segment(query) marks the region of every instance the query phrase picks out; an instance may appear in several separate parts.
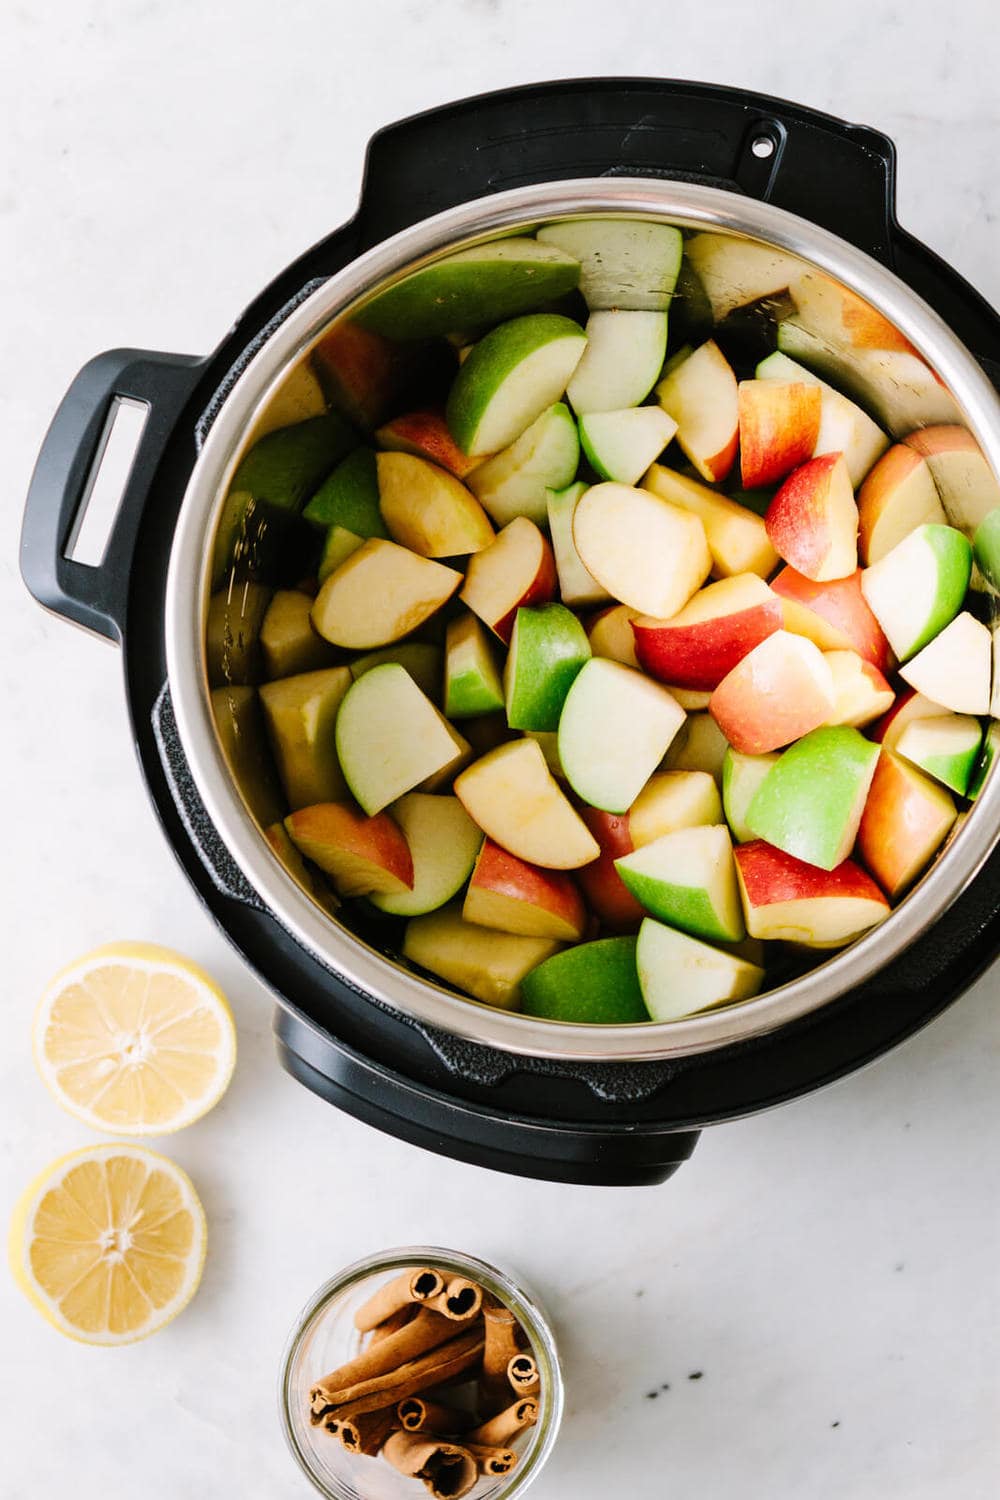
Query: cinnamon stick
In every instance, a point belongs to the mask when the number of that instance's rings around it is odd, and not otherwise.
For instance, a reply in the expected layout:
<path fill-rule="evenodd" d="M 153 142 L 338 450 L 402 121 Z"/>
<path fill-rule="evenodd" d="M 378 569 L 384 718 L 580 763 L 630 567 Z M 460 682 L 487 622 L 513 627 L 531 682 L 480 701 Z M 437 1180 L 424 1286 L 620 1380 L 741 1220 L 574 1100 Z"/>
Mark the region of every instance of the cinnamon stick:
<path fill-rule="evenodd" d="M 506 1372 L 509 1383 L 516 1395 L 523 1397 L 537 1396 L 540 1389 L 540 1381 L 537 1363 L 533 1357 L 519 1352 L 509 1361 Z"/>
<path fill-rule="evenodd" d="M 462 1374 L 480 1362 L 484 1343 L 481 1328 L 475 1327 L 459 1334 L 450 1340 L 391 1370 L 330 1391 L 323 1388 L 321 1392 L 341 1420 L 350 1420 L 356 1415 L 398 1403 Z M 379 1352 L 391 1342 L 387 1340 L 379 1348 Z"/>
<path fill-rule="evenodd" d="M 533 1397 L 518 1400 L 501 1412 L 467 1434 L 467 1442 L 475 1445 L 500 1446 L 506 1443 L 525 1427 L 536 1423 L 538 1414 L 538 1401 Z"/>
<path fill-rule="evenodd" d="M 400 1426 L 407 1431 L 441 1434 L 452 1434 L 459 1433 L 475 1425 L 476 1420 L 472 1413 L 414 1395 L 396 1406 L 396 1416 Z"/>
<path fill-rule="evenodd" d="M 324 1376 L 310 1390 L 311 1401 L 321 1396 L 327 1405 L 339 1405 L 345 1398 L 343 1392 L 352 1390 L 356 1385 L 393 1371 L 453 1337 L 456 1330 L 453 1322 L 426 1308 L 420 1308 L 415 1316 L 404 1326 L 375 1345 L 367 1348 L 353 1360 Z"/>
<path fill-rule="evenodd" d="M 476 1317 L 482 1308 L 483 1300 L 483 1290 L 475 1283 L 464 1278 L 453 1278 L 439 1293 L 428 1300 L 427 1305 L 443 1316 L 454 1321 L 466 1322 Z"/>
<path fill-rule="evenodd" d="M 352 1452 L 373 1456 L 379 1452 L 390 1433 L 398 1427 L 395 1407 L 386 1407 L 381 1409 L 359 1414 L 348 1420 L 338 1421 L 337 1435 L 345 1448 Z"/>
<path fill-rule="evenodd" d="M 473 1488 L 478 1477 L 478 1463 L 464 1447 L 443 1441 L 424 1438 L 418 1434 L 398 1430 L 387 1439 L 382 1450 L 383 1455 L 398 1472 L 407 1476 L 421 1479 L 435 1500 L 455 1500 Z"/>
<path fill-rule="evenodd" d="M 487 1297 L 483 1304 L 485 1336 L 482 1377 L 483 1394 L 489 1409 L 496 1409 L 507 1403 L 511 1391 L 506 1371 L 510 1360 L 519 1353 L 517 1320 L 511 1310 L 492 1297 Z"/>
<path fill-rule="evenodd" d="M 462 1442 L 465 1448 L 476 1461 L 479 1473 L 488 1476 L 501 1476 L 511 1471 L 517 1465 L 518 1455 L 514 1450 L 500 1446 Z"/>
<path fill-rule="evenodd" d="M 361 1332 L 371 1331 L 401 1309 L 412 1303 L 427 1303 L 441 1294 L 445 1288 L 444 1279 L 438 1271 L 429 1267 L 419 1267 L 405 1271 L 382 1286 L 357 1310 L 354 1320 L 356 1328 Z"/>
<path fill-rule="evenodd" d="M 420 1303 L 408 1303 L 392 1314 L 371 1331 L 366 1348 L 371 1349 L 381 1342 L 407 1325 L 416 1316 Z"/>

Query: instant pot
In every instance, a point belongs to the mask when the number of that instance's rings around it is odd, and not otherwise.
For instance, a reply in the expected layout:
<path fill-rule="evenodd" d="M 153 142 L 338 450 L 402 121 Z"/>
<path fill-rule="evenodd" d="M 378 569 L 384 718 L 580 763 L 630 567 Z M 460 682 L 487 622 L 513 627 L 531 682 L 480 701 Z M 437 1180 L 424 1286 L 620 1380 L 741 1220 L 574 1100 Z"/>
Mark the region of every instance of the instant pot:
<path fill-rule="evenodd" d="M 894 146 L 885 136 L 782 101 L 713 86 L 655 80 L 585 80 L 533 86 L 455 103 L 385 128 L 370 143 L 357 215 L 290 265 L 241 315 L 216 351 L 204 358 L 126 349 L 99 355 L 78 374 L 50 426 L 31 484 L 22 532 L 22 570 L 31 593 L 50 610 L 121 645 L 135 747 L 170 846 L 223 932 L 276 996 L 276 1042 L 283 1066 L 319 1095 L 366 1122 L 433 1151 L 508 1172 L 579 1183 L 636 1184 L 665 1180 L 692 1153 L 700 1127 L 764 1109 L 824 1085 L 879 1055 L 940 1013 L 993 959 L 1000 936 L 1000 783 L 995 775 L 925 879 L 882 926 L 824 964 L 743 1005 L 666 1025 L 591 1027 L 557 1025 L 476 1005 L 390 961 L 382 928 L 350 932 L 324 914 L 282 868 L 248 815 L 213 732 L 203 660 L 211 543 L 225 489 L 249 430 L 286 373 L 338 314 L 366 292 L 449 249 L 564 216 L 631 214 L 761 239 L 837 277 L 884 312 L 934 368 L 993 467 L 1000 473 L 1000 318 L 958 274 L 899 227 L 894 214 Z M 148 415 L 103 558 L 94 568 L 68 557 L 118 401 L 143 402 Z"/>

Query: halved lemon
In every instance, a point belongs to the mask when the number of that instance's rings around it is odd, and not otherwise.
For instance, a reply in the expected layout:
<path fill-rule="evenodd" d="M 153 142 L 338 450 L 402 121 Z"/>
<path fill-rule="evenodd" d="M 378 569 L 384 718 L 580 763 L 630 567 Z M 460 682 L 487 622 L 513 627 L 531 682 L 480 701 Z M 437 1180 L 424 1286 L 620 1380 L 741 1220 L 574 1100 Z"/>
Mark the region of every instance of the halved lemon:
<path fill-rule="evenodd" d="M 34 1053 L 43 1080 L 60 1105 L 95 1129 L 129 1136 L 160 1135 L 178 1130 L 204 1115 L 223 1095 L 235 1066 L 236 1040 L 232 1015 L 224 995 L 202 969 L 168 949 L 137 943 L 120 943 L 94 950 L 57 975 L 44 994 L 34 1024 Z"/>
<path fill-rule="evenodd" d="M 23 1291 L 54 1327 L 81 1342 L 116 1346 L 142 1339 L 168 1323 L 190 1300 L 199 1285 L 207 1246 L 205 1217 L 193 1185 L 182 1169 L 145 1147 L 105 1143 L 74 1152 L 49 1165 L 27 1189 L 14 1211 L 9 1245 L 12 1270 Z"/>

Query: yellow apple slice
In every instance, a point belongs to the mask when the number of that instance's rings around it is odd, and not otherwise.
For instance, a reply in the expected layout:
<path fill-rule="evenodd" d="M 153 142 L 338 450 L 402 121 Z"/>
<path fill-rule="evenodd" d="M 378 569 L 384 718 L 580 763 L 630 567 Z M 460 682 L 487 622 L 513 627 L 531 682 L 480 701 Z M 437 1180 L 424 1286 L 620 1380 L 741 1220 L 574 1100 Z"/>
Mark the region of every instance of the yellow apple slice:
<path fill-rule="evenodd" d="M 493 542 L 494 532 L 486 513 L 473 494 L 453 475 L 422 458 L 402 452 L 385 452 L 377 455 L 376 461 L 381 514 L 393 540 L 426 558 L 457 557 L 481 551 Z"/>
<path fill-rule="evenodd" d="M 702 521 L 713 563 L 713 572 L 719 579 L 747 573 L 766 579 L 777 568 L 779 557 L 768 537 L 764 519 L 747 508 L 693 480 L 659 464 L 652 464 L 643 480 L 643 487 L 671 504 L 696 516 Z"/>
<path fill-rule="evenodd" d="M 656 387 L 656 396 L 660 405 L 677 424 L 676 439 L 682 450 L 703 478 L 712 483 L 725 479 L 733 466 L 738 446 L 738 387 L 732 368 L 714 340 L 709 340 L 677 363 L 668 365 L 668 372 Z"/>
<path fill-rule="evenodd" d="M 561 943 L 549 938 L 508 934 L 466 922 L 455 907 L 446 907 L 438 911 L 414 918 L 408 923 L 403 945 L 403 957 L 484 1003 L 510 1010 L 518 1009 L 520 1002 L 520 985 L 526 974 L 561 948 Z"/>
<path fill-rule="evenodd" d="M 333 644 L 350 649 L 368 650 L 384 646 L 410 633 L 437 611 L 463 583 L 462 574 L 427 558 L 420 557 L 402 545 L 372 537 L 326 579 L 313 606 L 312 621 L 319 634 Z"/>
<path fill-rule="evenodd" d="M 598 856 L 600 848 L 551 775 L 540 746 L 533 739 L 521 739 L 501 745 L 458 775 L 453 789 L 472 818 L 494 842 L 529 863 L 552 869 L 572 869 L 586 864 Z"/>
<path fill-rule="evenodd" d="M 613 597 L 641 612 L 666 619 L 677 613 L 705 580 L 713 565 L 702 520 L 646 491 L 608 481 L 590 488 L 578 502 L 573 519 L 573 540 L 585 567 Z"/>

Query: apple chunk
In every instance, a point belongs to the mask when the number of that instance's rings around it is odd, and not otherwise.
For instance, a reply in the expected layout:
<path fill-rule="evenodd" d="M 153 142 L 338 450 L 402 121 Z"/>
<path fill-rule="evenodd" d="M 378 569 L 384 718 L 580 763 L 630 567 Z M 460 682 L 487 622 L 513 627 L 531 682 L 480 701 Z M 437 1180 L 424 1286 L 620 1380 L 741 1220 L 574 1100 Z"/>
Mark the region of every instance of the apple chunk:
<path fill-rule="evenodd" d="M 992 641 L 990 630 L 966 611 L 959 614 L 927 645 L 899 670 L 903 678 L 921 694 L 955 713 L 984 715 L 990 712 L 992 660 Z"/>
<path fill-rule="evenodd" d="M 927 461 L 912 448 L 904 444 L 896 444 L 881 457 L 866 477 L 858 494 L 860 558 L 866 566 L 876 563 L 912 532 L 925 524 L 943 524 L 947 522 Z"/>
<path fill-rule="evenodd" d="M 335 749 L 335 726 L 341 704 L 352 682 L 351 672 L 346 666 L 339 666 L 288 677 L 266 684 L 260 690 L 260 697 L 278 770 L 290 807 L 294 810 L 321 802 L 337 801 L 346 794 L 346 786 Z"/>
<path fill-rule="evenodd" d="M 463 906 L 463 915 L 466 921 L 502 931 L 528 936 L 545 937 L 565 942 L 577 942 L 583 935 L 588 917 L 579 892 L 568 874 L 531 865 L 487 839 L 476 861 Z"/>
<path fill-rule="evenodd" d="M 469 487 L 496 524 L 502 527 L 517 516 L 525 516 L 540 526 L 547 520 L 546 494 L 548 489 L 561 489 L 573 480 L 579 463 L 580 443 L 574 419 L 564 403 L 556 402 L 545 411 L 508 447 L 477 465 L 468 478 Z"/>
<path fill-rule="evenodd" d="M 699 590 L 679 613 L 665 621 L 638 615 L 632 622 L 636 655 L 643 669 L 665 684 L 696 689 L 715 689 L 732 668 L 753 648 L 782 626 L 782 607 L 765 582 L 756 575 L 748 573 L 724 579 Z"/>
<path fill-rule="evenodd" d="M 533 739 L 520 739 L 500 745 L 458 775 L 453 789 L 472 818 L 494 842 L 525 861 L 549 869 L 573 869 L 599 856 L 600 848 L 551 775 L 540 747 Z"/>
<path fill-rule="evenodd" d="M 518 607 L 548 602 L 556 591 L 556 572 L 551 547 L 536 525 L 525 517 L 517 517 L 498 533 L 492 544 L 470 560 L 461 594 L 462 601 L 505 643 L 510 640 Z"/>
<path fill-rule="evenodd" d="M 325 668 L 336 662 L 336 652 L 316 633 L 311 621 L 313 598 L 300 590 L 277 590 L 271 601 L 260 628 L 260 649 L 265 677 L 271 680 Z"/>
<path fill-rule="evenodd" d="M 848 859 L 832 871 L 821 870 L 759 840 L 736 847 L 734 852 L 747 929 L 752 937 L 789 941 L 817 947 L 842 946 L 887 917 L 891 909 L 877 885 L 858 865 Z"/>
<path fill-rule="evenodd" d="M 758 993 L 764 978 L 764 969 L 731 953 L 722 951 L 648 917 L 642 924 L 637 940 L 636 963 L 641 991 L 648 1011 L 653 1021 L 672 1022 L 717 1006 L 747 999 Z"/>
<path fill-rule="evenodd" d="M 632 803 L 658 765 L 686 716 L 665 688 L 630 668 L 602 658 L 591 658 L 578 673 L 566 697 L 559 724 L 559 755 L 567 779 L 575 792 L 587 802 L 606 811 L 624 812 Z"/>
<path fill-rule="evenodd" d="M 760 379 L 741 381 L 738 390 L 738 413 L 742 487 L 748 489 L 769 486 L 782 479 L 809 459 L 814 453 L 820 429 L 822 397 L 819 387 L 808 383 Z"/>
<path fill-rule="evenodd" d="M 493 542 L 494 532 L 486 513 L 470 491 L 453 475 L 422 458 L 399 452 L 388 452 L 377 455 L 377 472 L 381 512 L 392 539 L 424 558 L 457 557 L 481 551 Z"/>
<path fill-rule="evenodd" d="M 344 776 L 355 798 L 369 815 L 373 815 L 410 790 L 457 765 L 469 749 L 399 663 L 385 663 L 362 675 L 349 689 L 341 705 L 336 724 L 336 747 Z"/>
<path fill-rule="evenodd" d="M 709 574 L 712 561 L 702 520 L 645 491 L 614 483 L 601 483 L 590 488 L 578 502 L 573 521 L 574 542 L 585 567 L 613 597 L 643 613 L 666 619 L 678 612 Z"/>
<path fill-rule="evenodd" d="M 525 977 L 522 987 L 523 1009 L 526 1014 L 542 1019 L 581 1024 L 631 1024 L 649 1021 L 649 1015 L 641 994 L 636 967 L 636 940 L 632 937 L 613 937 L 581 944 L 555 955 Z"/>
<path fill-rule="evenodd" d="M 670 769 L 703 772 L 709 774 L 720 788 L 724 759 L 728 746 L 727 738 L 711 713 L 698 711 L 689 713 L 685 724 L 670 747 L 664 763 Z"/>
<path fill-rule="evenodd" d="M 977 764 L 983 737 L 979 720 L 969 715 L 947 714 L 936 717 L 927 717 L 914 720 L 900 734 L 896 749 L 900 756 L 960 795 L 967 795 L 969 784 Z"/>
<path fill-rule="evenodd" d="M 894 704 L 870 731 L 870 737 L 890 751 L 895 749 L 902 734 L 909 724 L 920 718 L 941 716 L 946 711 L 940 706 L 911 688 L 907 688 L 898 695 Z"/>
<path fill-rule="evenodd" d="M 846 464 L 842 454 L 828 454 L 811 460 L 794 471 L 779 488 L 767 510 L 765 521 L 768 537 L 780 556 L 801 574 L 815 582 L 825 582 L 854 575 L 858 565 L 857 548 L 858 513 Z"/>
<path fill-rule="evenodd" d="M 608 412 L 638 406 L 651 391 L 663 365 L 666 350 L 667 318 L 666 313 L 616 310 L 592 312 L 586 324 L 587 346 L 566 387 L 567 397 L 578 417 L 591 412 Z"/>
<path fill-rule="evenodd" d="M 701 476 L 710 483 L 720 482 L 728 476 L 736 457 L 738 442 L 738 399 L 736 378 L 730 365 L 714 340 L 709 340 L 698 348 L 670 362 L 666 374 L 656 387 L 656 400 L 676 425 L 676 435 L 679 446 Z"/>
<path fill-rule="evenodd" d="M 518 1010 L 521 997 L 521 984 L 527 974 L 559 951 L 559 944 L 552 939 L 504 933 L 465 921 L 456 907 L 446 906 L 440 910 L 411 919 L 407 925 L 402 952 L 407 960 L 484 1003 L 508 1010 Z"/>
<path fill-rule="evenodd" d="M 793 279 L 790 288 L 801 322 L 818 336 L 852 348 L 907 351 L 913 353 L 913 346 L 887 318 L 868 302 L 839 282 L 815 270 L 804 270 Z"/>
<path fill-rule="evenodd" d="M 376 430 L 375 437 L 382 450 L 407 453 L 428 460 L 451 473 L 459 480 L 463 480 L 475 465 L 475 461 L 462 452 L 450 434 L 443 413 L 435 410 L 421 410 L 407 413 L 394 418 Z"/>
<path fill-rule="evenodd" d="M 812 642 L 784 631 L 777 631 L 748 653 L 715 689 L 708 709 L 732 747 L 746 754 L 759 755 L 782 747 L 827 722 L 834 705 L 832 673 L 821 652 Z"/>
<path fill-rule="evenodd" d="M 461 365 L 450 390 L 446 410 L 449 429 L 462 450 L 470 455 L 485 456 L 508 447 L 548 408 L 560 399 L 587 346 L 587 335 L 573 320 L 556 314 L 535 314 L 502 323 L 484 336 Z"/>
<path fill-rule="evenodd" d="M 575 615 L 562 604 L 550 603 L 539 607 L 518 609 L 504 673 L 506 716 L 511 728 L 549 732 L 557 730 L 564 702 L 574 680 L 591 655 L 586 635 Z"/>
<path fill-rule="evenodd" d="M 377 456 L 370 447 L 358 447 L 337 466 L 309 501 L 303 513 L 304 519 L 319 527 L 339 526 L 362 538 L 388 536 L 379 505 L 379 493 L 377 469 Z"/>
<path fill-rule="evenodd" d="M 442 653 L 440 647 L 434 644 L 420 641 L 403 641 L 397 645 L 371 652 L 355 658 L 350 664 L 351 675 L 355 680 L 380 665 L 393 662 L 403 667 L 423 693 L 433 700 L 439 702 L 441 698 L 442 672 Z"/>
<path fill-rule="evenodd" d="M 709 299 L 714 319 L 719 321 L 736 308 L 785 290 L 803 269 L 802 261 L 755 241 L 708 231 L 696 234 L 685 243 L 685 257 L 696 273 Z"/>
<path fill-rule="evenodd" d="M 601 603 L 610 599 L 609 594 L 586 569 L 576 549 L 573 539 L 573 519 L 577 504 L 587 488 L 586 483 L 578 482 L 559 490 L 547 489 L 546 494 L 547 516 L 558 579 L 560 599 L 568 606 L 586 606 Z"/>
<path fill-rule="evenodd" d="M 541 227 L 536 237 L 539 243 L 557 247 L 580 262 L 579 289 L 591 310 L 618 309 L 665 312 L 670 304 L 681 262 L 683 243 L 680 231 L 672 226 L 633 219 L 604 219 L 571 220 Z"/>
<path fill-rule="evenodd" d="M 723 824 L 682 829 L 668 834 L 616 861 L 616 867 L 627 888 L 651 915 L 689 934 L 711 940 L 739 942 L 745 935 L 729 830 Z"/>
<path fill-rule="evenodd" d="M 297 810 L 285 819 L 285 828 L 296 848 L 330 876 L 338 892 L 345 897 L 368 895 L 378 892 L 399 894 L 412 888 L 414 875 L 412 857 L 403 832 L 387 812 L 369 818 L 348 802 L 328 802 Z"/>
<path fill-rule="evenodd" d="M 729 747 L 726 752 L 723 763 L 722 796 L 726 819 L 734 839 L 741 843 L 752 841 L 755 835 L 747 822 L 747 814 L 756 793 L 770 771 L 778 763 L 779 755 L 773 752 L 762 755 L 747 755 Z"/>
<path fill-rule="evenodd" d="M 917 653 L 953 620 L 961 608 L 971 575 L 972 547 L 962 533 L 948 526 L 922 525 L 862 574 L 861 588 L 867 602 L 899 659 L 903 662 Z"/>
<path fill-rule="evenodd" d="M 417 916 L 441 907 L 452 898 L 469 877 L 483 841 L 482 832 L 468 816 L 458 799 L 452 796 L 414 792 L 406 795 L 393 805 L 392 816 L 406 838 L 413 864 L 413 888 L 402 892 L 373 892 L 369 898 L 381 911 L 400 916 Z"/>
<path fill-rule="evenodd" d="M 887 436 L 858 405 L 779 349 L 761 362 L 754 371 L 758 379 L 810 384 L 819 388 L 821 397 L 820 427 L 812 455 L 816 457 L 831 453 L 843 453 L 852 485 L 857 487 L 889 444 Z M 779 328 L 779 344 L 782 329 L 787 325 L 781 324 Z"/>
<path fill-rule="evenodd" d="M 829 721 L 833 725 L 847 725 L 858 728 L 870 723 L 886 713 L 892 706 L 894 699 L 893 689 L 881 672 L 853 651 L 832 651 L 824 654 L 833 675 L 834 689 L 834 709 Z"/>
<path fill-rule="evenodd" d="M 735 501 L 665 466 L 652 464 L 641 486 L 671 504 L 696 516 L 702 521 L 712 559 L 712 572 L 720 579 L 746 573 L 758 574 L 762 579 L 769 577 L 779 562 L 778 555 L 770 541 L 762 517 Z"/>
<path fill-rule="evenodd" d="M 326 579 L 313 605 L 312 621 L 318 633 L 330 643 L 349 649 L 368 650 L 391 643 L 410 633 L 437 611 L 462 584 L 462 574 L 387 540 L 369 539 Z"/>
<path fill-rule="evenodd" d="M 491 713 L 503 707 L 504 699 L 501 679 L 485 629 L 475 616 L 467 613 L 449 622 L 446 634 L 445 661 L 445 687 L 444 710 L 449 719 L 474 717 Z"/>
<path fill-rule="evenodd" d="M 883 747 L 873 780 L 859 830 L 858 847 L 862 859 L 891 899 L 897 899 L 924 870 L 947 836 L 957 816 L 956 804 L 945 789 Z"/>
<path fill-rule="evenodd" d="M 865 739 L 857 730 L 846 725 L 817 728 L 786 750 L 763 780 L 748 808 L 746 821 L 750 831 L 778 849 L 828 871 L 842 863 L 853 846 L 879 754 L 878 746 Z"/>
<path fill-rule="evenodd" d="M 881 672 L 888 671 L 893 660 L 889 643 L 865 598 L 861 569 L 842 579 L 816 582 L 786 566 L 771 580 L 770 589 L 780 599 L 785 630 L 810 640 L 825 652 L 851 649 Z"/>
<path fill-rule="evenodd" d="M 617 605 L 600 611 L 590 619 L 587 628 L 588 638 L 593 656 L 607 658 L 635 668 L 640 667 L 636 653 L 632 622 L 640 613 L 627 605 Z"/>
<path fill-rule="evenodd" d="M 643 406 L 616 411 L 592 412 L 580 418 L 580 438 L 583 451 L 599 478 L 635 485 L 672 439 L 677 426 L 666 412 L 657 407 Z"/>
<path fill-rule="evenodd" d="M 952 524 L 966 531 L 970 537 L 991 510 L 1000 505 L 1000 486 L 973 435 L 962 426 L 949 425 L 923 428 L 904 438 L 904 443 L 926 460 L 946 515 Z"/>
<path fill-rule="evenodd" d="M 601 849 L 598 857 L 578 871 L 577 879 L 592 912 L 600 921 L 613 930 L 626 930 L 636 928 L 644 915 L 644 909 L 626 888 L 616 868 L 615 859 L 632 851 L 634 846 L 629 829 L 630 814 L 617 815 L 584 805 L 580 814 Z"/>

